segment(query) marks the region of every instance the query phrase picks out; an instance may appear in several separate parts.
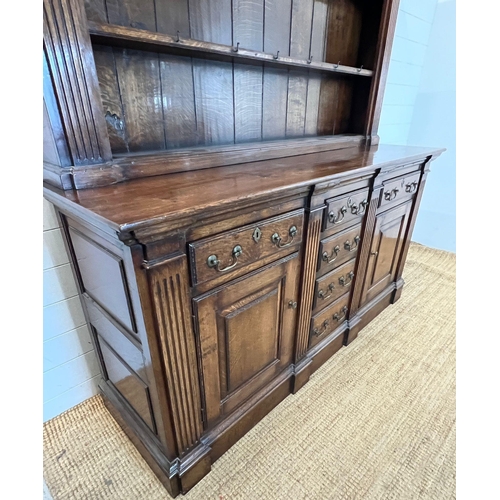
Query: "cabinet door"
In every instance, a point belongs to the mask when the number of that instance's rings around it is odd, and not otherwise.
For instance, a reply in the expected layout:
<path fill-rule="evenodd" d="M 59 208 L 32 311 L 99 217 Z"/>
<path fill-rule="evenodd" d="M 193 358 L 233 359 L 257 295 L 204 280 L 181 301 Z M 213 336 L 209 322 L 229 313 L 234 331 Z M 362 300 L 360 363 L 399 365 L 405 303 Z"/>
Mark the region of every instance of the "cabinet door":
<path fill-rule="evenodd" d="M 395 279 L 399 260 L 403 246 L 412 205 L 412 202 L 408 202 L 377 216 L 370 251 L 366 277 L 362 296 L 361 305 L 371 300 L 390 285 Z"/>
<path fill-rule="evenodd" d="M 288 257 L 195 299 L 194 304 L 199 335 L 199 343 L 205 398 L 206 420 L 209 426 L 231 412 L 268 383 L 292 362 L 296 323 L 296 306 L 300 268 L 298 253 Z"/>

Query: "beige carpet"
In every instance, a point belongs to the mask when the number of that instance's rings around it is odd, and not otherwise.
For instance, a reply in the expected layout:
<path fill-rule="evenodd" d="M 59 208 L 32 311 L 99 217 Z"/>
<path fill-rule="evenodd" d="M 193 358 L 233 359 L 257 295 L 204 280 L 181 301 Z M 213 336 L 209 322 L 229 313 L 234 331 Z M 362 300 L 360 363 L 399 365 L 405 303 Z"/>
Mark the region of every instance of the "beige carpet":
<path fill-rule="evenodd" d="M 308 384 L 296 395 L 287 398 L 212 466 L 212 472 L 185 496 L 185 500 L 272 499 L 364 499 L 432 499 L 447 500 L 455 498 L 455 255 L 412 244 L 404 276 L 407 284 L 397 305 L 388 308 L 362 332 L 350 346 L 342 349 L 315 373 Z M 54 499 L 164 499 L 170 497 L 104 407 L 99 395 L 44 424 L 44 475 Z"/>

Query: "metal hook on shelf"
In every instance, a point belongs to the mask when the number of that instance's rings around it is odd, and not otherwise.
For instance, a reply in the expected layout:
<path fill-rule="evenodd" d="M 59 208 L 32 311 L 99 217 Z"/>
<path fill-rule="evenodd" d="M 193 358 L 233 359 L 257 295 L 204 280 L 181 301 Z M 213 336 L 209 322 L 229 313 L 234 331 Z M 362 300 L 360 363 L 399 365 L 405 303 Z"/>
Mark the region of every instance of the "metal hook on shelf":
<path fill-rule="evenodd" d="M 176 40 L 174 41 L 179 42 L 180 42 L 180 38 L 179 34 L 180 36 L 180 32 L 181 31 L 177 30 Z"/>
<path fill-rule="evenodd" d="M 239 47 L 240 43 L 238 42 L 237 41 L 236 47 L 232 47 L 232 51 L 236 53 L 239 51 Z"/>
<path fill-rule="evenodd" d="M 361 67 L 357 69 L 357 71 L 358 73 L 362 71 L 363 67 L 363 65 L 361 65 Z"/>
<path fill-rule="evenodd" d="M 308 64 L 311 64 L 313 57 L 314 56 L 310 55 L 307 61 Z"/>
<path fill-rule="evenodd" d="M 277 60 L 279 56 L 279 52 L 281 51 L 278 50 L 276 55 L 273 55 L 273 58 Z"/>
<path fill-rule="evenodd" d="M 335 70 L 336 69 L 340 66 L 340 59 L 336 65 L 334 65 Z"/>

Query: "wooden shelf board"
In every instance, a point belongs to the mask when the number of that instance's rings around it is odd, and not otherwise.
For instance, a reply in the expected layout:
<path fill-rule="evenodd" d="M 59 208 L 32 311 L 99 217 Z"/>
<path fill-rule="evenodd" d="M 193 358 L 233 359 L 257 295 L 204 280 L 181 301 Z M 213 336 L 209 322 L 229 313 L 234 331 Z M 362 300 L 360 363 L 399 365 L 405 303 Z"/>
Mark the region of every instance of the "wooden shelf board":
<path fill-rule="evenodd" d="M 235 47 L 190 39 L 181 38 L 177 42 L 177 37 L 145 30 L 103 23 L 89 22 L 89 32 L 93 42 L 109 45 L 154 50 L 163 50 L 175 54 L 194 57 L 207 58 L 225 61 L 234 61 L 257 65 L 295 67 L 321 72 L 369 77 L 373 75 L 372 70 L 351 67 L 323 62 L 312 61 L 309 63 L 304 60 L 280 55 L 276 60 L 275 55 L 251 50 L 240 47 L 236 53 Z"/>

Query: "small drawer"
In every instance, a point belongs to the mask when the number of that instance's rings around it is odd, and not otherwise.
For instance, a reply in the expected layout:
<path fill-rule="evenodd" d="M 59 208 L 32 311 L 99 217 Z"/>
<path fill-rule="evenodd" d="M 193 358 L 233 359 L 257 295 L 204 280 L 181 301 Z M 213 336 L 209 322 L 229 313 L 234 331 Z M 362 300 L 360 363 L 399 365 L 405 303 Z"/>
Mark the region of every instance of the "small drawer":
<path fill-rule="evenodd" d="M 335 228 L 343 229 L 347 227 L 362 221 L 368 207 L 369 189 L 367 188 L 338 197 L 326 201 L 327 205 L 327 209 L 325 213 L 323 225 L 323 231 Z"/>
<path fill-rule="evenodd" d="M 310 347 L 316 344 L 323 339 L 336 330 L 347 320 L 349 300 L 349 294 L 346 294 L 327 308 L 321 312 L 312 317 L 309 344 Z"/>
<path fill-rule="evenodd" d="M 321 310 L 331 303 L 350 291 L 354 276 L 355 258 L 347 263 L 316 280 L 315 287 L 313 305 L 313 314 Z"/>
<path fill-rule="evenodd" d="M 418 188 L 420 177 L 420 171 L 409 174 L 383 182 L 383 189 L 382 189 L 379 201 L 379 208 L 383 207 L 385 209 L 396 205 L 413 197 Z"/>
<path fill-rule="evenodd" d="M 277 254 L 283 249 L 301 244 L 303 232 L 304 210 L 301 209 L 293 212 L 261 221 L 213 236 L 196 241 L 189 244 L 189 250 L 193 285 L 200 284 L 236 270 L 273 254 Z"/>
<path fill-rule="evenodd" d="M 317 269 L 318 273 L 321 274 L 336 268 L 342 264 L 356 257 L 361 241 L 361 232 L 362 226 L 359 224 L 354 227 L 325 239 L 320 242 Z"/>

